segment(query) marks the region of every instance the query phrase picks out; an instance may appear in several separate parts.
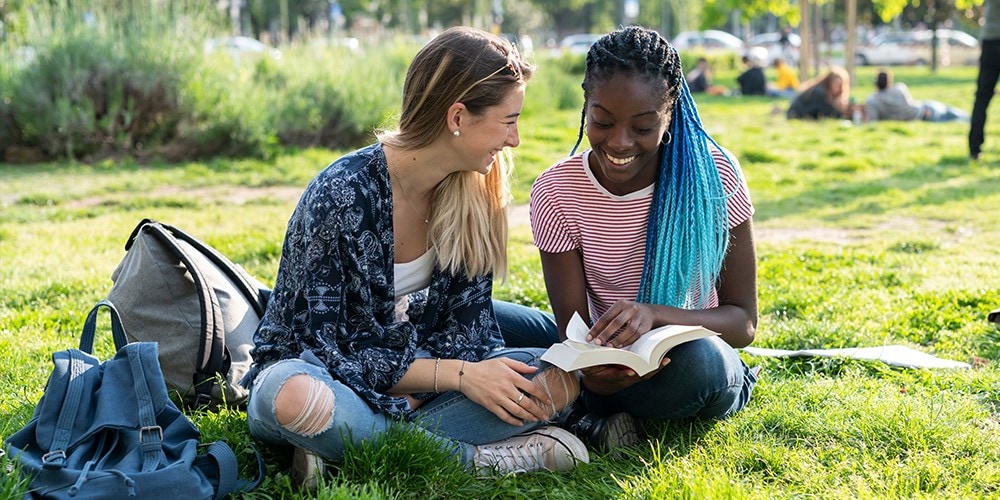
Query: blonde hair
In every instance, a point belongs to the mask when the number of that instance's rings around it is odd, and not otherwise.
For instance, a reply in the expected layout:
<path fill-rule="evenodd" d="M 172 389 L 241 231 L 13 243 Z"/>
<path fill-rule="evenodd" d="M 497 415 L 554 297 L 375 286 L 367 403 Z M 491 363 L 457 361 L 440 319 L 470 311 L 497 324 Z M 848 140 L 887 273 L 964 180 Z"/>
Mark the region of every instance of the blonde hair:
<path fill-rule="evenodd" d="M 824 89 L 829 100 L 845 114 L 849 104 L 851 83 L 849 74 L 844 68 L 837 66 L 830 66 L 826 72 L 820 74 L 805 82 L 800 86 L 800 93 L 821 85 Z M 831 92 L 833 81 L 839 78 L 842 82 L 840 95 L 834 96 Z"/>
<path fill-rule="evenodd" d="M 460 102 L 474 115 L 482 115 L 488 108 L 500 104 L 509 93 L 528 82 L 534 67 L 522 60 L 514 47 L 506 40 L 481 30 L 467 27 L 454 27 L 442 32 L 418 52 L 409 66 L 404 84 L 401 110 L 398 130 L 379 133 L 382 143 L 401 149 L 416 149 L 430 145 L 446 130 L 444 116 L 451 105 Z M 440 269 L 455 274 L 462 271 L 469 277 L 492 273 L 499 278 L 505 278 L 507 270 L 507 221 L 506 208 L 510 198 L 508 177 L 513 164 L 508 150 L 499 153 L 490 172 L 485 176 L 473 171 L 453 172 L 437 186 L 432 198 L 432 210 L 428 236 Z"/>

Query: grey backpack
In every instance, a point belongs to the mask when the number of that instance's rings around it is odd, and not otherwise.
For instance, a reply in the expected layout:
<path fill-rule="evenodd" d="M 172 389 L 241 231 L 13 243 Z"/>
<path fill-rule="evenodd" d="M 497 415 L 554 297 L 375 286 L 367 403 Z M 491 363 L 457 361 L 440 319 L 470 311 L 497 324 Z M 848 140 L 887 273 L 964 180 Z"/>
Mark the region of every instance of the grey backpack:
<path fill-rule="evenodd" d="M 130 342 L 157 342 L 160 362 L 168 389 L 179 396 L 182 403 L 194 407 L 215 407 L 220 404 L 241 405 L 247 397 L 247 390 L 239 382 L 252 363 L 250 351 L 253 345 L 253 335 L 264 312 L 269 289 L 213 248 L 175 227 L 145 218 L 136 226 L 125 245 L 126 254 L 111 276 L 114 283 L 107 298 L 119 312 Z"/>

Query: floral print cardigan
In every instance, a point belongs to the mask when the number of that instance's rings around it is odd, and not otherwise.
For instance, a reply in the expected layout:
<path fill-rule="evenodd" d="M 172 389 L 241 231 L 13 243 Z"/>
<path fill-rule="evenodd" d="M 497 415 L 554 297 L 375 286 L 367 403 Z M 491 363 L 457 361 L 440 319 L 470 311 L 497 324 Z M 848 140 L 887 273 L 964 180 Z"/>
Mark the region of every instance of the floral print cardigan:
<path fill-rule="evenodd" d="M 503 345 L 491 302 L 492 276 L 450 275 L 435 267 L 428 290 L 410 295 L 409 321 L 396 321 L 394 297 L 392 205 L 391 186 L 383 148 L 377 143 L 346 155 L 328 166 L 309 184 L 289 221 L 276 280 L 266 311 L 254 336 L 253 365 L 245 380 L 251 382 L 263 365 L 282 359 L 301 358 L 324 366 L 334 378 L 355 390 L 374 410 L 403 418 L 411 412 L 405 399 L 385 394 L 399 381 L 417 356 L 479 361 Z"/>

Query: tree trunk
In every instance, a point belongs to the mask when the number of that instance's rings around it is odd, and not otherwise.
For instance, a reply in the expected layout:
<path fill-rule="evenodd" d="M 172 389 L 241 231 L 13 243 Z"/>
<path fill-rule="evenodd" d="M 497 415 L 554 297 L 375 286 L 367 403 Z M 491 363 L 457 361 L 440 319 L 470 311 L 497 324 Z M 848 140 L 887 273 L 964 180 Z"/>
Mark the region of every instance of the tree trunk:
<path fill-rule="evenodd" d="M 804 82 L 809 79 L 813 53 L 812 47 L 811 24 L 812 24 L 811 7 L 809 0 L 800 0 L 799 4 L 800 16 L 799 29 L 800 41 L 801 39 L 799 50 L 800 55 L 799 62 L 799 79 Z"/>

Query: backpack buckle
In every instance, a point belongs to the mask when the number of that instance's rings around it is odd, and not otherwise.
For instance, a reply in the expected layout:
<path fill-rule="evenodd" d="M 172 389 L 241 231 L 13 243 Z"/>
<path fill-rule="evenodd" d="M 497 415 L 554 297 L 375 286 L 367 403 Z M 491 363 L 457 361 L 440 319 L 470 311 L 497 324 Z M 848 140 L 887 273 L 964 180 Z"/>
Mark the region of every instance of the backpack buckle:
<path fill-rule="evenodd" d="M 145 444 L 146 442 L 145 436 L 151 432 L 154 432 L 158 435 L 155 436 L 155 442 L 163 442 L 163 432 L 162 427 L 158 426 L 147 426 L 139 429 L 139 442 Z"/>
<path fill-rule="evenodd" d="M 65 450 L 54 450 L 47 453 L 42 456 L 42 463 L 44 468 L 60 468 L 64 467 L 67 456 Z"/>

